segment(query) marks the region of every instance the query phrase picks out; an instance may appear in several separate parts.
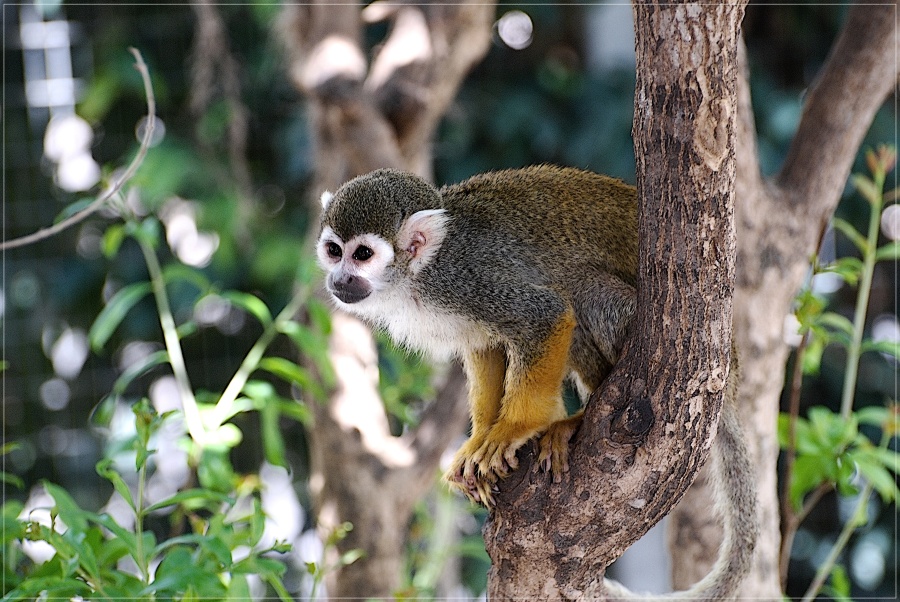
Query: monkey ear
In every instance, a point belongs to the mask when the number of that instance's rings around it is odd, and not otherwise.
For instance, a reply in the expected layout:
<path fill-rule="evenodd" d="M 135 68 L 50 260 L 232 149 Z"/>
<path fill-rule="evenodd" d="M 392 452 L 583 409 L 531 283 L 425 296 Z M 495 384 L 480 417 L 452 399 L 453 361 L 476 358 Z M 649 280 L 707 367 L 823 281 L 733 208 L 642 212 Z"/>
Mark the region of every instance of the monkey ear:
<path fill-rule="evenodd" d="M 398 233 L 397 243 L 400 250 L 406 252 L 410 257 L 410 268 L 412 272 L 416 273 L 428 264 L 440 247 L 447 232 L 447 225 L 450 219 L 444 208 L 434 210 L 424 210 L 414 213 L 402 224 Z"/>
<path fill-rule="evenodd" d="M 327 190 L 322 193 L 320 199 L 320 203 L 321 201 L 323 212 L 328 206 L 333 198 L 333 194 Z"/>

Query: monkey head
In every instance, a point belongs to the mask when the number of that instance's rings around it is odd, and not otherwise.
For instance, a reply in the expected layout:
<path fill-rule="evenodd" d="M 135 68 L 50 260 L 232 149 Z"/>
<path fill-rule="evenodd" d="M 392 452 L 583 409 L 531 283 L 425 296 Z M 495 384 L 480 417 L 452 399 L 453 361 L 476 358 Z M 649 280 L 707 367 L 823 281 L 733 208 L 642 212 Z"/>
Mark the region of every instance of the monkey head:
<path fill-rule="evenodd" d="M 395 293 L 398 288 L 414 286 L 415 277 L 433 258 L 444 238 L 449 218 L 441 205 L 440 193 L 418 176 L 394 170 L 379 170 L 356 178 L 343 185 L 333 194 L 326 192 L 322 195 L 323 210 L 317 252 L 319 263 L 326 273 L 326 287 L 341 308 L 359 314 L 368 314 L 380 308 L 379 295 Z"/>

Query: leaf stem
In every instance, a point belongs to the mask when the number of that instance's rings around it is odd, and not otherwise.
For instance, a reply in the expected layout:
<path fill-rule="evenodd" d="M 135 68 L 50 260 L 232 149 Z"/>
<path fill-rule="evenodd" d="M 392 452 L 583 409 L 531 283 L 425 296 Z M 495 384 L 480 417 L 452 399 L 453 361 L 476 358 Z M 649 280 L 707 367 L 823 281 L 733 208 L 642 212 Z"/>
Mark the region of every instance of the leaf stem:
<path fill-rule="evenodd" d="M 870 203 L 871 209 L 866 246 L 863 259 L 863 264 L 853 322 L 853 333 L 851 343 L 847 352 L 847 360 L 841 402 L 841 415 L 845 420 L 849 418 L 852 411 L 858 371 L 863 333 L 873 277 L 881 212 L 885 174 L 882 169 L 873 174 L 875 194 Z"/>
<path fill-rule="evenodd" d="M 785 454 L 783 485 L 781 493 L 781 508 L 784 531 L 780 553 L 780 577 L 783 590 L 786 585 L 790 554 L 795 534 L 801 521 L 790 502 L 790 486 L 793 476 L 793 471 L 797 450 L 797 422 L 800 406 L 800 395 L 802 386 L 803 366 L 806 351 L 811 333 L 807 332 L 803 334 L 794 356 L 794 364 L 792 372 L 789 408 L 789 439 Z"/>
<path fill-rule="evenodd" d="M 141 466 L 138 473 L 138 485 L 137 498 L 135 501 L 135 529 L 136 539 L 135 544 L 136 556 L 135 560 L 139 568 L 145 586 L 150 584 L 149 568 L 143 544 L 143 522 L 144 512 L 143 508 L 144 494 L 144 490 L 146 478 L 146 461 Z"/>
<path fill-rule="evenodd" d="M 161 325 L 165 344 L 181 400 L 187 428 L 193 440 L 202 448 L 206 438 L 206 433 L 188 375 L 174 319 L 172 315 L 165 287 L 165 282 L 159 262 L 153 247 L 144 237 L 139 235 L 136 238 L 143 253 L 148 270 Z"/>
<path fill-rule="evenodd" d="M 824 562 L 820 566 L 812 582 L 800 602 L 811 602 L 815 598 L 827 579 L 839 557 L 858 525 L 858 515 L 863 512 L 873 489 L 871 482 L 867 482 L 860 493 L 859 498 L 851 518 L 847 521 Z"/>
<path fill-rule="evenodd" d="M 282 326 L 296 315 L 306 302 L 309 295 L 309 287 L 301 284 L 293 297 L 272 322 L 266 325 L 263 332 L 247 354 L 233 377 L 222 394 L 213 411 L 212 425 L 219 426 L 230 417 L 233 404 L 246 384 L 250 376 L 256 369 L 266 350 L 280 331 Z"/>

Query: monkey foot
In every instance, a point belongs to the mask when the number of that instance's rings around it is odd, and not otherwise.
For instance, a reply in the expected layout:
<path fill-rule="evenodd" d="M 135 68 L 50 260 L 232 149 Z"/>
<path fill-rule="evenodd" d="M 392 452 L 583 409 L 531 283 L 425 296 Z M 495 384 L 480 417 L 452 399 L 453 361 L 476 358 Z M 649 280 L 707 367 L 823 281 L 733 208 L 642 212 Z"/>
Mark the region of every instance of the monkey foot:
<path fill-rule="evenodd" d="M 568 418 L 552 423 L 539 442 L 539 449 L 538 464 L 543 470 L 552 472 L 554 482 L 559 483 L 562 479 L 562 475 L 569 470 L 568 457 L 570 440 L 581 424 L 582 412 L 578 413 Z"/>

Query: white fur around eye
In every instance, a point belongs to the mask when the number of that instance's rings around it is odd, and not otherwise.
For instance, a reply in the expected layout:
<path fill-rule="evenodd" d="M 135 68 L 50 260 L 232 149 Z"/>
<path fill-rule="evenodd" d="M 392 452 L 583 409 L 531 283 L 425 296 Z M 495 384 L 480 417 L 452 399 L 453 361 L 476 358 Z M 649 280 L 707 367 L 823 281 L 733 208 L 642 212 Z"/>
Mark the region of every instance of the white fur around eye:
<path fill-rule="evenodd" d="M 344 246 L 341 240 L 333 231 L 330 227 L 326 226 L 323 230 L 319 238 L 316 248 L 316 252 L 319 265 L 327 271 L 331 269 L 334 264 L 340 262 L 340 258 L 335 258 L 327 253 L 328 243 L 334 243 L 341 247 L 343 251 Z"/>
<path fill-rule="evenodd" d="M 364 234 L 352 238 L 345 244 L 344 250 L 346 270 L 369 281 L 375 291 L 382 290 L 386 285 L 384 270 L 394 261 L 394 251 L 392 245 L 383 238 L 374 234 Z M 353 255 L 361 245 L 370 248 L 373 252 L 372 256 L 364 261 L 353 260 Z"/>

